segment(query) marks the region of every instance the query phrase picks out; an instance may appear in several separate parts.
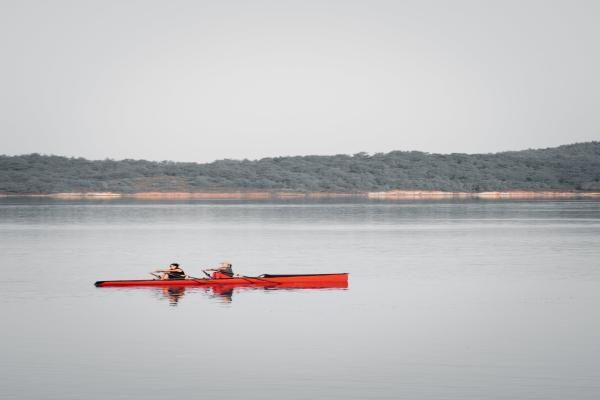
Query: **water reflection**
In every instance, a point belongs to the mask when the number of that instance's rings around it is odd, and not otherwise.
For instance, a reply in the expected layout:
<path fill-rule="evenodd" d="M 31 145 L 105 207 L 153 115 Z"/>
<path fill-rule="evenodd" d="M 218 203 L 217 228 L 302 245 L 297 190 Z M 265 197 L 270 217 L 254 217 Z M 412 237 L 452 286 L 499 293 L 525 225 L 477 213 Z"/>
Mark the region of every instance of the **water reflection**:
<path fill-rule="evenodd" d="M 233 299 L 233 297 L 234 287 L 229 287 L 231 286 L 225 287 L 215 286 L 211 288 L 213 298 L 217 298 L 221 300 L 222 302 L 227 304 L 232 303 Z"/>
<path fill-rule="evenodd" d="M 257 292 L 274 291 L 289 291 L 291 292 L 299 290 L 305 291 L 312 290 L 346 290 L 349 285 L 345 284 L 301 285 L 296 284 L 288 286 L 284 285 L 264 287 L 250 287 L 226 285 L 220 285 L 196 287 L 172 286 L 158 287 L 138 287 L 133 290 L 147 290 L 153 292 L 159 299 L 168 301 L 169 305 L 174 307 L 178 305 L 184 296 L 190 293 L 198 293 L 211 300 L 215 300 L 219 303 L 224 304 L 232 304 L 235 291 L 253 291 Z M 131 288 L 111 288 L 111 290 L 132 290 Z"/>
<path fill-rule="evenodd" d="M 184 296 L 185 292 L 185 287 L 163 287 L 162 289 L 161 287 L 162 295 L 162 296 L 168 300 L 170 305 L 173 306 L 177 306 L 178 303 L 180 299 Z"/>

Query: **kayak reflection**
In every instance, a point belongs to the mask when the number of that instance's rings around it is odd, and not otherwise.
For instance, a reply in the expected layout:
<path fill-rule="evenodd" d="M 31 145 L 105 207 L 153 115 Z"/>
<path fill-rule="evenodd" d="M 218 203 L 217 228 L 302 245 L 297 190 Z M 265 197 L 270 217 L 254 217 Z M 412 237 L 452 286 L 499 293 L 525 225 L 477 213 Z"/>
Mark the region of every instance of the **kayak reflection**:
<path fill-rule="evenodd" d="M 187 291 L 191 292 L 202 292 L 206 294 L 211 298 L 216 299 L 223 303 L 230 304 L 233 300 L 234 291 L 262 291 L 285 290 L 293 291 L 298 290 L 345 289 L 348 287 L 347 282 L 344 283 L 312 284 L 301 285 L 296 283 L 287 285 L 285 284 L 261 287 L 242 287 L 234 285 L 219 285 L 187 288 L 182 286 L 168 287 L 163 287 L 162 290 L 163 297 L 167 299 L 172 306 L 176 306 Z"/>
<path fill-rule="evenodd" d="M 183 298 L 186 292 L 186 287 L 181 287 L 176 286 L 172 287 L 164 287 L 160 288 L 160 296 L 168 301 L 170 306 L 177 306 L 181 298 Z M 217 287 L 212 288 L 200 288 L 202 289 L 194 288 L 188 290 L 191 292 L 196 292 L 201 291 L 209 295 L 209 297 L 216 298 L 221 300 L 226 303 L 230 303 L 232 301 L 233 291 L 233 287 L 227 290 L 223 290 L 223 288 Z"/>
<path fill-rule="evenodd" d="M 177 306 L 186 293 L 201 293 L 211 299 L 217 300 L 220 304 L 232 304 L 234 292 L 239 291 L 273 291 L 286 290 L 290 291 L 303 290 L 347 289 L 347 283 L 329 283 L 327 284 L 310 284 L 302 285 L 296 284 L 284 285 L 277 285 L 262 287 L 242 287 L 234 285 L 220 285 L 197 287 L 171 286 L 166 286 L 158 288 L 137 288 L 134 290 L 148 290 L 159 292 L 159 297 L 167 300 L 170 306 Z"/>

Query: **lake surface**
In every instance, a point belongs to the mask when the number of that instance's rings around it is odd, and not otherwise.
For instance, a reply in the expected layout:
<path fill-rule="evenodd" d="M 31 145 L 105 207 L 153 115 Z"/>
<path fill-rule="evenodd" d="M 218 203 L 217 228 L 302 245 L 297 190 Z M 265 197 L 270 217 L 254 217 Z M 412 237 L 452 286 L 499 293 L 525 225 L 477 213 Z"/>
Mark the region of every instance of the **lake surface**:
<path fill-rule="evenodd" d="M 203 202 L 55 201 L 44 199 L 0 199 L 0 315 L 0 399 L 343 399 L 600 399 L 600 201 L 550 201 L 302 202 Z M 229 259 L 242 274 L 350 272 L 349 289 L 285 290 L 241 289 L 229 294 L 190 288 L 184 290 L 95 288 L 95 280 L 145 278 L 149 271 L 178 261 L 190 275 L 201 276 L 201 269 Z"/>

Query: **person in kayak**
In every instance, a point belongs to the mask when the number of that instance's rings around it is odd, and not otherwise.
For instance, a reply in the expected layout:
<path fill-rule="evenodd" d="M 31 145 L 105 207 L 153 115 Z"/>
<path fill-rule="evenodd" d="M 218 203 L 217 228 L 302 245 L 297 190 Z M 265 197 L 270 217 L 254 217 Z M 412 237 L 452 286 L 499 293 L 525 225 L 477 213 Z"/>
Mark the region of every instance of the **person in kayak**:
<path fill-rule="evenodd" d="M 150 273 L 152 275 L 161 280 L 170 280 L 168 279 L 177 280 L 186 279 L 187 275 L 180 267 L 178 263 L 171 263 L 168 269 L 162 270 L 157 270 Z"/>
<path fill-rule="evenodd" d="M 231 278 L 235 275 L 232 268 L 232 264 L 228 262 L 222 262 L 218 264 L 222 266 L 221 267 L 215 268 L 210 268 L 205 271 L 214 271 L 211 278 L 216 279 Z"/>

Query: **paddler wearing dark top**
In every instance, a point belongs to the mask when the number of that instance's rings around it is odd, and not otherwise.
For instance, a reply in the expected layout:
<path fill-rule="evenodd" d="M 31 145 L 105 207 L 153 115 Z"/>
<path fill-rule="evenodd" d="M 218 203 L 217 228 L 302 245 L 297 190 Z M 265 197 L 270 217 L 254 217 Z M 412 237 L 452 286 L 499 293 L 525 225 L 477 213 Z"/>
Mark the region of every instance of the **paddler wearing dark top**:
<path fill-rule="evenodd" d="M 159 279 L 164 280 L 176 280 L 185 279 L 187 276 L 185 272 L 180 267 L 178 263 L 171 263 L 168 269 L 162 270 L 157 270 L 149 273 Z"/>
<path fill-rule="evenodd" d="M 228 262 L 222 262 L 218 264 L 222 266 L 221 267 L 215 268 L 210 268 L 205 271 L 216 271 L 212 274 L 212 278 L 216 279 L 225 278 L 230 278 L 234 276 L 234 273 L 232 268 L 232 264 Z"/>

